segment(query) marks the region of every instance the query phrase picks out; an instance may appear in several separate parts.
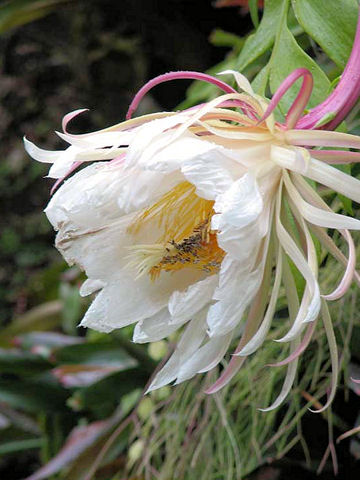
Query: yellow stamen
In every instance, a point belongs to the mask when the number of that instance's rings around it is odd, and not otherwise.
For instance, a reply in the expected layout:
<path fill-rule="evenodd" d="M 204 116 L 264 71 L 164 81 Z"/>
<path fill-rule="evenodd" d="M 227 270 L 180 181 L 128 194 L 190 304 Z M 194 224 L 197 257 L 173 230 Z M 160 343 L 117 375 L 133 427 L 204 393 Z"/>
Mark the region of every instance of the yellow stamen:
<path fill-rule="evenodd" d="M 131 252 L 130 256 L 131 260 L 129 264 L 137 269 L 139 276 L 148 273 L 154 281 L 160 275 L 161 271 L 176 271 L 188 267 L 199 269 L 208 273 L 214 273 L 218 270 L 225 253 L 218 247 L 216 233 L 211 231 L 211 218 L 213 214 L 213 201 L 202 199 L 195 194 L 195 187 L 188 182 L 182 182 L 162 197 L 153 205 L 141 213 L 129 228 L 130 233 L 136 234 L 141 232 L 141 227 L 155 225 L 160 229 L 161 233 L 158 243 L 150 245 L 137 245 L 130 248 Z"/>

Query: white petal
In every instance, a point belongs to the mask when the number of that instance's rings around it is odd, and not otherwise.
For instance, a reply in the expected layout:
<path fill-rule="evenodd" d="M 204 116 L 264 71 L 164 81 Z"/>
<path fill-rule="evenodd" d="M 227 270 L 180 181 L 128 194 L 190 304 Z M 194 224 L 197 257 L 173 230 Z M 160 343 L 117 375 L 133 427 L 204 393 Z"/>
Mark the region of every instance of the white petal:
<path fill-rule="evenodd" d="M 174 132 L 164 132 L 167 130 L 183 122 L 188 118 L 187 114 L 182 113 L 150 121 L 138 128 L 134 137 L 129 146 L 126 161 L 127 166 L 133 166 L 141 165 L 146 168 L 149 158 L 152 158 L 161 148 L 165 147 L 173 133 Z"/>
<path fill-rule="evenodd" d="M 348 175 L 333 167 L 321 161 L 311 157 L 306 174 L 305 175 L 309 178 L 329 187 L 335 191 L 340 193 L 357 202 L 360 203 L 360 181 L 352 176 Z M 272 146 L 272 151 L 271 156 L 272 160 L 282 167 L 292 170 L 298 173 L 302 173 L 299 169 L 296 159 L 296 153 L 292 150 L 276 146 Z"/>
<path fill-rule="evenodd" d="M 215 289 L 218 283 L 218 275 L 212 275 L 192 285 L 190 285 L 184 292 L 176 291 L 170 296 L 168 307 L 171 317 L 171 323 L 177 324 L 187 320 L 197 313 L 211 301 Z"/>
<path fill-rule="evenodd" d="M 165 308 L 151 317 L 142 320 L 136 324 L 134 331 L 133 337 L 133 341 L 139 343 L 154 342 L 162 339 L 168 336 L 177 330 L 182 324 L 177 324 L 175 325 L 170 323 L 171 318 L 168 310 L 169 309 Z"/>
<path fill-rule="evenodd" d="M 237 71 L 229 69 L 217 73 L 217 75 L 224 75 L 229 74 L 233 75 L 234 78 L 239 88 L 247 93 L 252 96 L 254 95 L 254 92 L 250 83 L 246 77 Z"/>
<path fill-rule="evenodd" d="M 210 307 L 207 316 L 207 322 L 209 329 L 209 336 L 214 337 L 221 336 L 234 330 L 241 320 L 246 309 L 254 297 L 261 283 L 263 274 L 263 264 L 261 263 L 253 272 L 243 268 L 242 263 L 227 256 L 225 267 L 226 271 L 220 271 L 221 284 L 216 290 L 214 294 L 214 299 L 218 300 L 215 304 Z"/>
<path fill-rule="evenodd" d="M 123 278 L 123 282 L 121 278 L 113 278 L 111 283 L 107 284 L 97 296 L 89 308 L 80 324 L 80 325 L 102 331 L 109 331 L 126 326 L 152 316 L 166 306 L 168 298 L 166 295 L 161 295 L 153 296 L 146 288 L 146 284 L 138 285 L 130 278 Z"/>
<path fill-rule="evenodd" d="M 263 201 L 255 179 L 251 174 L 244 174 L 241 178 L 234 182 L 226 192 L 216 198 L 214 209 L 217 212 L 222 214 L 223 221 L 237 227 L 242 227 L 254 221 L 263 210 Z"/>
<path fill-rule="evenodd" d="M 207 372 L 216 366 L 223 358 L 230 344 L 233 335 L 231 331 L 229 334 L 210 339 L 209 341 L 198 350 L 182 365 L 178 374 L 176 384 L 180 383 L 191 378 L 198 373 Z"/>
<path fill-rule="evenodd" d="M 289 175 L 284 171 L 284 177 L 285 185 L 291 198 L 302 215 L 308 222 L 321 227 L 339 229 L 349 229 L 360 230 L 360 220 L 335 213 L 331 211 L 321 209 L 314 206 L 305 201 L 301 196 L 291 181 Z"/>
<path fill-rule="evenodd" d="M 200 314 L 189 323 L 184 332 L 173 354 L 165 365 L 155 377 L 148 390 L 148 392 L 159 388 L 175 380 L 182 365 L 199 347 L 203 341 L 206 335 L 206 327 L 205 316 L 204 314 Z"/>
<path fill-rule="evenodd" d="M 24 136 L 23 140 L 25 149 L 30 156 L 34 159 L 40 162 L 45 163 L 54 163 L 64 151 L 51 151 L 42 149 L 38 147 Z"/>
<path fill-rule="evenodd" d="M 245 174 L 245 170 L 234 158 L 235 152 L 232 153 L 219 146 L 214 145 L 206 152 L 198 154 L 193 151 L 193 157 L 183 163 L 181 170 L 187 180 L 196 186 L 196 193 L 203 198 L 210 200 L 214 200 L 218 195 L 223 193 L 230 188 L 234 181 Z"/>
<path fill-rule="evenodd" d="M 87 296 L 102 289 L 106 284 L 102 281 L 97 279 L 93 280 L 94 279 L 88 279 L 83 282 L 83 283 L 80 288 L 79 293 L 82 297 Z"/>

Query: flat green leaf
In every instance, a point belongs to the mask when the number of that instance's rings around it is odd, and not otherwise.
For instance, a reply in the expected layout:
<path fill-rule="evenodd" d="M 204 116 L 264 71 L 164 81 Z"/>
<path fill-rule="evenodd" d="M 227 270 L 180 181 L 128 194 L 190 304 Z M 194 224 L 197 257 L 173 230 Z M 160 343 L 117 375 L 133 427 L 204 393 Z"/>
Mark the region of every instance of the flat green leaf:
<path fill-rule="evenodd" d="M 266 0 L 263 16 L 259 26 L 255 33 L 249 36 L 242 50 L 237 63 L 237 69 L 241 71 L 243 70 L 269 49 L 270 49 L 274 42 L 276 31 L 278 30 L 281 17 L 281 12 L 284 0 Z"/>
<path fill-rule="evenodd" d="M 297 68 L 306 68 L 312 73 L 314 80 L 314 88 L 309 102 L 308 107 L 313 107 L 321 102 L 326 98 L 330 88 L 330 83 L 326 75 L 315 62 L 312 58 L 307 55 L 299 46 L 287 26 L 285 20 L 283 24 L 272 55 L 270 71 L 270 89 L 273 94 L 286 77 Z M 293 101 L 294 101 L 299 90 L 298 81 L 284 96 L 279 105 L 283 113 L 287 112 Z"/>
<path fill-rule="evenodd" d="M 351 50 L 355 33 L 358 14 L 358 5 L 356 0 L 292 0 L 292 4 L 297 18 L 299 22 L 304 29 L 321 47 L 325 52 L 342 70 L 345 66 Z"/>

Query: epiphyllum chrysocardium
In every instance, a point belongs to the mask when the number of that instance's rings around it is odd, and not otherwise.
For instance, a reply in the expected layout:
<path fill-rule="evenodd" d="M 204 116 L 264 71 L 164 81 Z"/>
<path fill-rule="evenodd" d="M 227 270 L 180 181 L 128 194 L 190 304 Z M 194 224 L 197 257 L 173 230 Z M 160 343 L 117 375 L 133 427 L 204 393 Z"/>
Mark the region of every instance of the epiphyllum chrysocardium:
<path fill-rule="evenodd" d="M 107 332 L 135 322 L 134 342 L 155 342 L 183 328 L 175 351 L 149 387 L 153 390 L 174 381 L 178 383 L 211 369 L 221 361 L 233 340 L 239 337 L 239 343 L 227 367 L 208 393 L 214 392 L 230 381 L 246 357 L 262 346 L 272 324 L 281 285 L 285 287 L 290 317 L 289 332 L 278 342 L 290 342 L 290 356 L 276 365 L 289 365 L 283 389 L 270 409 L 278 406 L 288 393 L 294 380 L 299 356 L 310 342 L 318 317 L 322 317 L 330 347 L 333 372 L 332 387 L 327 404 L 333 399 L 337 380 L 337 349 L 326 302 L 343 296 L 354 279 L 360 285 L 360 278 L 355 269 L 355 248 L 349 230 L 360 230 L 360 220 L 333 212 L 307 178 L 360 203 L 360 182 L 330 165 L 360 161 L 360 154 L 346 149 L 360 149 L 360 137 L 326 130 L 337 126 L 359 95 L 359 75 L 353 76 L 354 65 L 358 65 L 358 31 L 353 52 L 339 85 L 324 103 L 302 117 L 314 84 L 311 75 L 306 69 L 297 69 L 284 81 L 270 102 L 254 93 L 247 79 L 236 72 L 222 72 L 234 76 L 238 90 L 213 77 L 195 72 L 169 73 L 156 78 L 141 89 L 130 106 L 127 121 L 94 133 L 74 135 L 67 132 L 67 124 L 80 110 L 64 116 L 62 138 L 71 145 L 66 151 L 48 152 L 25 140 L 26 149 L 34 159 L 53 164 L 48 175 L 59 179 L 56 188 L 68 174 L 84 162 L 98 161 L 76 173 L 57 190 L 46 209 L 46 213 L 57 232 L 56 245 L 69 264 L 78 264 L 88 276 L 80 291 L 81 295 L 97 294 L 80 325 Z M 181 112 L 163 112 L 131 119 L 132 112 L 149 89 L 161 82 L 179 78 L 192 78 L 216 84 L 224 93 L 211 101 Z M 318 263 L 313 236 L 318 238 L 324 248 L 344 265 L 344 275 L 333 292 L 321 294 L 318 282 Z M 276 121 L 273 112 L 281 97 L 298 79 L 302 80 L 301 88 L 282 125 Z M 341 252 L 327 232 L 329 228 L 338 230 L 348 246 L 348 258 Z M 298 296 L 290 260 L 305 280 L 303 295 Z"/>

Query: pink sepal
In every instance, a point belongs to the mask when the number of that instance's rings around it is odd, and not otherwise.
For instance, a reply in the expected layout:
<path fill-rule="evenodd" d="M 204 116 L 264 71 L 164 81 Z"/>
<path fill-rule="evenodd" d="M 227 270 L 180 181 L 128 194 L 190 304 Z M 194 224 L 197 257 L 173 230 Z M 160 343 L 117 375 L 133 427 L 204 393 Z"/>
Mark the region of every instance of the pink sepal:
<path fill-rule="evenodd" d="M 154 78 L 145 84 L 137 93 L 134 97 L 130 105 L 125 119 L 129 120 L 132 116 L 132 115 L 137 108 L 140 102 L 145 95 L 150 90 L 154 87 L 164 82 L 180 79 L 187 79 L 198 80 L 213 84 L 218 87 L 222 90 L 227 93 L 236 93 L 236 90 L 230 86 L 226 83 L 210 75 L 204 73 L 191 71 L 180 71 L 176 72 L 171 72 L 160 75 Z"/>
<path fill-rule="evenodd" d="M 309 325 L 301 342 L 297 348 L 285 359 L 279 362 L 271 364 L 266 365 L 272 367 L 277 367 L 284 366 L 290 363 L 296 359 L 302 354 L 309 344 L 315 329 L 316 324 L 316 320 Z"/>
<path fill-rule="evenodd" d="M 81 109 L 78 109 L 74 111 L 70 112 L 63 117 L 62 122 L 62 126 L 63 132 L 67 134 L 67 126 L 70 121 L 77 116 L 82 113 L 86 111 L 89 111 L 89 109 L 85 108 Z"/>
<path fill-rule="evenodd" d="M 289 129 L 294 128 L 305 108 L 309 100 L 313 86 L 313 77 L 309 70 L 302 68 L 298 68 L 291 73 L 280 85 L 273 96 L 263 117 L 262 116 L 261 122 L 267 119 L 274 110 L 283 96 L 299 78 L 303 77 L 302 84 L 297 96 L 289 110 L 286 117 L 286 128 Z"/>

